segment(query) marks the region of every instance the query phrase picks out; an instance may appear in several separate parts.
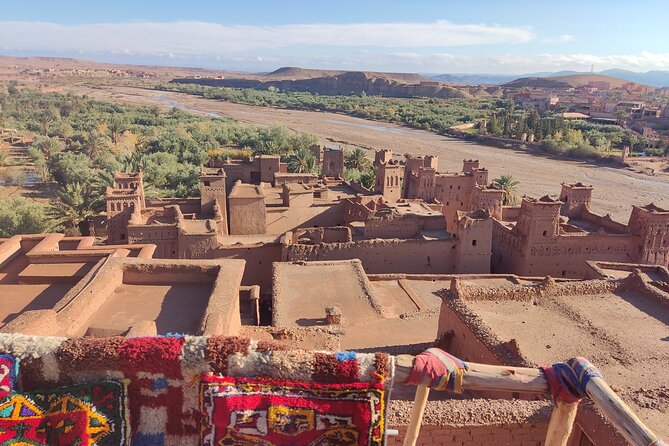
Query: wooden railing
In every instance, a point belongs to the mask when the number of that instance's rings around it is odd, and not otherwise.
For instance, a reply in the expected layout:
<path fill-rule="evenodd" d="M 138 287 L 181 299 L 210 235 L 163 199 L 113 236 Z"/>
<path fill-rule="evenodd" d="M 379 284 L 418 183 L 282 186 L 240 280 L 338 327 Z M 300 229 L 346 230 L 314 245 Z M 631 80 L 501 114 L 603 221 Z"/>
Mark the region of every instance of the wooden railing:
<path fill-rule="evenodd" d="M 549 386 L 543 371 L 538 368 L 533 368 L 498 366 L 467 362 L 468 370 L 463 379 L 463 389 L 479 391 L 500 391 L 529 393 L 549 395 Z M 609 386 L 603 378 L 594 377 L 589 380 L 585 390 L 591 400 L 630 444 L 637 446 L 667 446 L 636 415 Z M 557 400 L 549 422 L 545 446 L 566 446 L 576 416 L 578 403 L 569 403 Z M 427 399 L 430 389 L 420 384 L 417 388 L 411 419 L 404 441 L 404 446 L 414 446 L 417 440 Z M 399 382 L 406 382 L 412 368 L 414 356 L 409 355 L 400 355 L 396 358 L 396 372 L 395 379 Z"/>

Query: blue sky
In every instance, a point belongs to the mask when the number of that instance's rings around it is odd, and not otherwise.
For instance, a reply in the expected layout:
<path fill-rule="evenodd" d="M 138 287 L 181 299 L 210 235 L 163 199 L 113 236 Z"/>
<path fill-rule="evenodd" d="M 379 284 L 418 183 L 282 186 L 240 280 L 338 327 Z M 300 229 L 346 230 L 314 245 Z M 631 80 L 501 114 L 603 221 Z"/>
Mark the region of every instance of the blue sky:
<path fill-rule="evenodd" d="M 288 66 L 389 71 L 472 73 L 524 73 L 541 71 L 578 70 L 620 68 L 642 71 L 658 69 L 669 70 L 669 2 L 665 0 L 637 1 L 608 0 L 514 1 L 510 0 L 432 1 L 289 1 L 143 1 L 137 0 L 91 1 L 18 1 L 0 0 L 0 54 L 65 56 L 111 62 L 140 63 L 262 71 Z"/>

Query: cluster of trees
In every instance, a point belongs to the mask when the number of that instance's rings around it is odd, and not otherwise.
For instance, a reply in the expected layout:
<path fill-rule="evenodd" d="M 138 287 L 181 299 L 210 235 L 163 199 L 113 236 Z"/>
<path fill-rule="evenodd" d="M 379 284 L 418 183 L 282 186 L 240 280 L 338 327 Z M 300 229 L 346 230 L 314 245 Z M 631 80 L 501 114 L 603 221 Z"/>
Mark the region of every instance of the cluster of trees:
<path fill-rule="evenodd" d="M 288 158 L 296 151 L 306 149 L 318 141 L 315 136 L 293 132 L 282 126 L 263 128 L 244 125 L 228 119 L 200 116 L 175 109 L 163 111 L 156 107 L 137 107 L 112 104 L 70 94 L 43 93 L 14 87 L 4 94 L 0 94 L 0 127 L 10 127 L 36 135 L 28 152 L 34 163 L 36 181 L 55 184 L 54 212 L 42 212 L 47 220 L 54 221 L 54 215 L 68 227 L 80 225 L 89 217 L 104 209 L 105 188 L 112 185 L 114 171 L 134 171 L 142 164 L 147 188 L 147 196 L 160 197 L 170 196 L 183 197 L 198 196 L 198 170 L 209 160 L 209 152 L 214 152 L 222 147 L 238 150 L 237 154 L 273 154 Z M 11 206 L 4 203 L 3 212 L 11 210 Z"/>
<path fill-rule="evenodd" d="M 504 108 L 492 113 L 487 123 L 487 131 L 496 136 L 518 139 L 523 135 L 534 135 L 535 140 L 541 142 L 540 149 L 546 153 L 566 155 L 573 158 L 600 158 L 614 146 L 619 145 L 625 145 L 633 149 L 638 146 L 643 147 L 646 143 L 638 134 L 614 125 L 603 125 L 588 123 L 584 121 L 567 121 L 559 115 L 548 114 L 542 117 L 535 109 L 525 110 L 514 106 L 513 102 L 508 102 Z"/>
<path fill-rule="evenodd" d="M 266 90 L 245 89 L 222 87 L 214 87 L 192 84 L 169 83 L 155 87 L 162 90 L 183 92 L 208 98 L 256 106 L 268 106 L 284 108 L 342 113 L 363 118 L 401 124 L 416 128 L 444 132 L 454 125 L 468 122 L 487 116 L 491 110 L 500 106 L 496 99 L 425 99 L 418 98 L 400 99 L 364 95 L 336 96 L 324 96 L 307 92 L 281 92 L 273 88 Z"/>

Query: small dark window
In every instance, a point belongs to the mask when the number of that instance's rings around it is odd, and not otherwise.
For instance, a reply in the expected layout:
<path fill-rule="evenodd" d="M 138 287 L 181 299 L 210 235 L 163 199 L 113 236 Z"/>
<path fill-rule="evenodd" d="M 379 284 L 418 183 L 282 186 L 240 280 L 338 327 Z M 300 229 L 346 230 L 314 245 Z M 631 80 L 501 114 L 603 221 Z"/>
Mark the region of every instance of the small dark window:
<path fill-rule="evenodd" d="M 125 240 L 126 239 L 126 235 L 122 233 L 121 235 L 120 233 L 120 236 L 121 240 Z"/>
<path fill-rule="evenodd" d="M 477 240 L 472 240 L 472 246 L 476 246 L 477 244 Z"/>
<path fill-rule="evenodd" d="M 547 236 L 547 231 L 543 231 L 543 236 Z"/>
<path fill-rule="evenodd" d="M 210 187 L 210 182 L 208 181 L 204 181 L 204 186 L 208 187 L 209 185 Z"/>

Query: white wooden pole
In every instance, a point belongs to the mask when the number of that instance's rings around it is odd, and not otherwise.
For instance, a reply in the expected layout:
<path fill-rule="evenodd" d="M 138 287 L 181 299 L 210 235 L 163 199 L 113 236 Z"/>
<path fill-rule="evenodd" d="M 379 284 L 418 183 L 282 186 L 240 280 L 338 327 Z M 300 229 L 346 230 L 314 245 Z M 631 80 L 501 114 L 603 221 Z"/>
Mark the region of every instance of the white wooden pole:
<path fill-rule="evenodd" d="M 414 402 L 409 425 L 404 439 L 403 446 L 415 446 L 419 434 L 426 405 L 430 390 L 426 385 L 418 385 L 416 391 Z"/>
<path fill-rule="evenodd" d="M 665 445 L 638 417 L 609 386 L 602 378 L 595 377 L 590 379 L 586 387 L 586 392 L 590 398 L 624 437 L 629 442 L 633 445 L 644 446 L 656 446 Z"/>
<path fill-rule="evenodd" d="M 556 405 L 553 409 L 549 423 L 545 442 L 543 446 L 566 446 L 573 427 L 574 421 L 577 415 L 578 403 L 570 403 L 557 399 Z"/>

